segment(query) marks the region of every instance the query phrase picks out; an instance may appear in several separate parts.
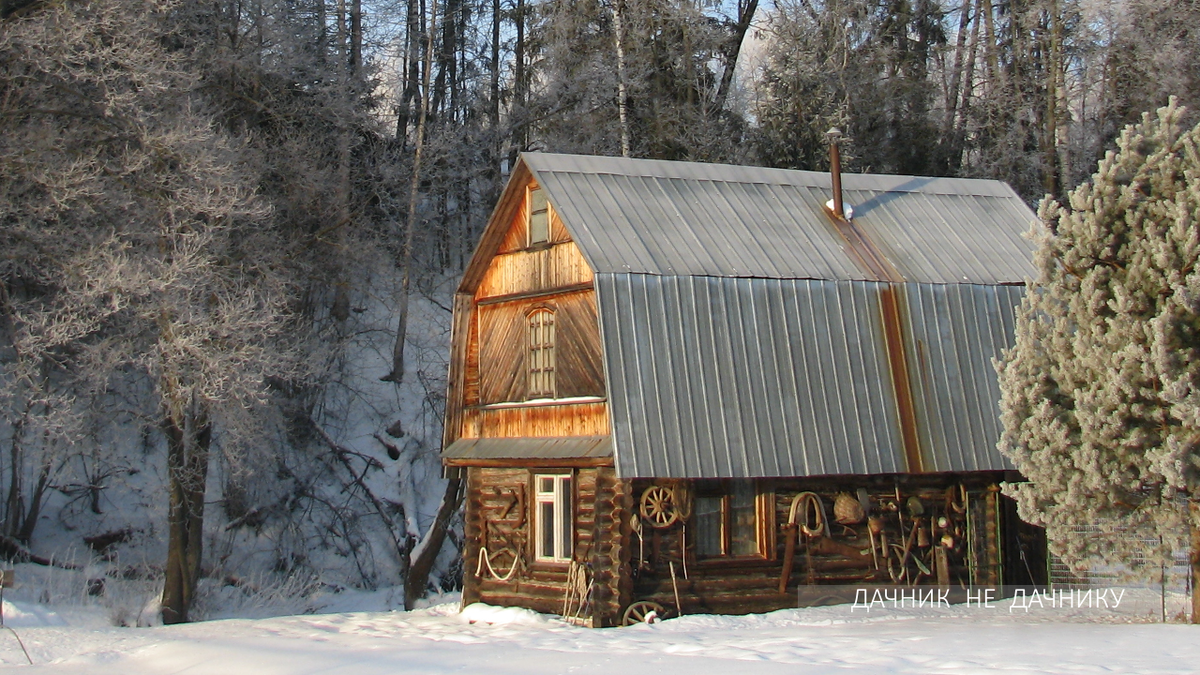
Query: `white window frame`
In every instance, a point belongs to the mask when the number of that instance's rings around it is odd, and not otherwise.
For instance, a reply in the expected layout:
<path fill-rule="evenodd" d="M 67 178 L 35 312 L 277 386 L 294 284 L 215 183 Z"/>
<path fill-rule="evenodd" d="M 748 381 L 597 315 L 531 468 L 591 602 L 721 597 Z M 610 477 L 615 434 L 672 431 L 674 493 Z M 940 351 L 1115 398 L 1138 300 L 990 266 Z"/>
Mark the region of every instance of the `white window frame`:
<path fill-rule="evenodd" d="M 535 560 L 542 562 L 564 563 L 570 562 L 573 550 L 573 534 L 574 530 L 571 488 L 573 484 L 572 474 L 534 474 L 534 508 Z M 551 552 L 544 550 L 545 532 L 546 527 L 550 527 L 553 536 Z M 552 522 L 546 523 L 543 518 L 543 504 L 551 504 Z M 548 491 L 543 489 L 543 481 L 551 481 L 552 488 Z"/>

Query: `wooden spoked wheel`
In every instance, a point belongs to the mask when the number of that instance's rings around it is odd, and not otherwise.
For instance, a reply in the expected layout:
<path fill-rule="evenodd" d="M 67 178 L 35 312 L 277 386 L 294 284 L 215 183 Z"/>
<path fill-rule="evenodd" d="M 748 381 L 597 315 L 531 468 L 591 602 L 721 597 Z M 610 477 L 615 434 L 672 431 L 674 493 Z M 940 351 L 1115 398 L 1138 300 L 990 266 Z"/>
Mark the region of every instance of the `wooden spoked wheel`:
<path fill-rule="evenodd" d="M 666 528 L 675 523 L 679 518 L 674 492 L 671 488 L 662 486 L 651 486 L 644 491 L 640 503 L 640 513 L 643 519 L 655 528 Z"/>
<path fill-rule="evenodd" d="M 633 603 L 627 607 L 623 615 L 622 625 L 629 626 L 645 622 L 647 617 L 653 612 L 655 616 L 659 619 L 665 618 L 666 609 L 661 605 L 652 601 L 639 601 Z"/>

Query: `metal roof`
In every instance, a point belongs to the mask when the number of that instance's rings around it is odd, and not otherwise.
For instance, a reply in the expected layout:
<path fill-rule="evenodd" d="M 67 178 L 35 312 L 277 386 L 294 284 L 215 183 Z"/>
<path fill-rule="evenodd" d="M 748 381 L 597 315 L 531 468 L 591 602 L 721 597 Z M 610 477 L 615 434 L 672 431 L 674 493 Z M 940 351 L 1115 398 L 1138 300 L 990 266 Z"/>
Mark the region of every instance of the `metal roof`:
<path fill-rule="evenodd" d="M 607 436 L 590 436 L 586 437 L 508 438 L 465 438 L 457 440 L 442 451 L 443 460 L 481 460 L 527 458 L 550 459 L 598 459 L 609 458 L 613 456 L 611 439 Z"/>
<path fill-rule="evenodd" d="M 617 473 L 623 477 L 759 477 L 908 472 L 879 307 L 881 282 L 667 276 L 609 273 L 596 275 Z M 904 338 L 913 386 L 924 471 L 1004 470 L 1013 466 L 997 452 L 999 388 L 990 360 L 1012 342 L 1013 310 L 1024 288 L 1005 286 L 901 284 Z"/>
<path fill-rule="evenodd" d="M 620 477 L 763 477 L 1012 469 L 995 448 L 999 435 L 999 389 L 991 361 L 1013 342 L 1014 312 L 1025 290 L 1021 282 L 1034 276 L 1032 243 L 1022 236 L 1037 218 L 1008 185 L 997 181 L 844 174 L 844 200 L 854 208 L 853 224 L 833 219 L 823 206 L 830 197 L 829 174 L 738 166 L 525 153 L 459 288 L 470 294 L 498 245 L 528 178 L 536 179 L 594 272 L 612 436 L 599 451 L 569 438 L 460 440 L 445 451 L 446 460 L 581 457 L 596 450 L 611 458 Z"/>
<path fill-rule="evenodd" d="M 595 272 L 805 279 L 866 280 L 873 278 L 853 262 L 823 205 L 830 197 L 830 174 L 754 167 L 587 156 L 528 153 L 521 155 Z M 844 200 L 854 208 L 854 224 L 868 237 L 906 281 L 931 283 L 1016 284 L 1033 277 L 1032 243 L 1022 236 L 1037 218 L 1008 185 L 999 181 L 858 174 L 843 174 Z"/>
<path fill-rule="evenodd" d="M 1001 432 L 999 403 L 1000 389 L 992 360 L 1015 343 L 1015 309 L 1020 303 L 1025 291 L 1024 286 L 994 286 L 906 284 L 901 286 L 906 310 L 904 335 L 908 362 L 913 366 L 912 389 L 917 404 L 918 431 L 927 469 L 935 471 L 955 471 L 1016 468 L 996 448 Z"/>

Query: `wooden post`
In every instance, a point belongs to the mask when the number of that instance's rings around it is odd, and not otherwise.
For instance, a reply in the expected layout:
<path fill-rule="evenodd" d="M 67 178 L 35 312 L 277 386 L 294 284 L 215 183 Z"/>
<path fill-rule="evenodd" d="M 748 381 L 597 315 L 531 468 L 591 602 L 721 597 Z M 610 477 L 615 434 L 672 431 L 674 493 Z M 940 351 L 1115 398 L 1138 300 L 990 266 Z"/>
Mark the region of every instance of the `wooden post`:
<path fill-rule="evenodd" d="M 786 589 L 793 569 L 795 549 L 798 526 L 794 523 L 787 523 L 784 528 L 786 534 L 785 543 L 785 549 L 781 574 L 779 581 L 779 591 L 781 594 L 786 593 Z"/>
<path fill-rule="evenodd" d="M 1000 489 L 998 485 L 990 485 L 987 489 L 985 500 L 985 526 L 984 524 L 986 566 L 985 575 L 986 585 L 1001 585 L 1003 576 L 1001 542 L 999 530 L 999 518 L 998 497 Z"/>
<path fill-rule="evenodd" d="M 935 557 L 937 584 L 940 586 L 946 587 L 950 585 L 950 577 L 949 560 L 946 548 L 939 543 L 936 543 Z"/>

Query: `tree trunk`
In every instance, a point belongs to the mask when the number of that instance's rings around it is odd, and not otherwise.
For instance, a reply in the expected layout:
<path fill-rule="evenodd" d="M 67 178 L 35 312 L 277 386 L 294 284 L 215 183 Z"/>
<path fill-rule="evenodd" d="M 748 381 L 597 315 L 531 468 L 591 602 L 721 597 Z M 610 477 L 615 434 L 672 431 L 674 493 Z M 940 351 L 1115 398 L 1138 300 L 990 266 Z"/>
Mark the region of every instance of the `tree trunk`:
<path fill-rule="evenodd" d="M 349 58 L 350 72 L 356 83 L 361 74 L 363 37 L 361 0 L 353 0 L 350 7 L 350 51 Z"/>
<path fill-rule="evenodd" d="M 40 516 L 40 511 L 45 499 L 45 494 L 49 485 L 52 466 L 51 455 L 44 459 L 40 469 L 37 483 L 30 497 L 29 504 L 23 518 L 22 524 L 16 536 L 19 541 L 26 544 L 30 542 Z"/>
<path fill-rule="evenodd" d="M 345 322 L 350 316 L 350 300 L 348 276 L 341 262 L 345 248 L 345 234 L 351 222 L 352 185 L 351 180 L 351 154 L 352 132 L 350 119 L 342 119 L 337 137 L 337 220 L 334 251 L 330 254 L 337 262 L 335 266 L 334 295 L 330 312 L 331 316 L 339 322 Z M 337 68 L 340 99 L 347 109 L 353 109 L 358 75 L 358 60 L 361 56 L 361 33 L 359 0 L 355 0 L 351 8 L 351 29 L 348 34 L 346 29 L 347 9 L 345 0 L 339 0 L 336 12 L 337 21 L 338 59 Z"/>
<path fill-rule="evenodd" d="M 525 0 L 515 0 L 514 18 L 516 34 L 513 59 L 514 69 L 513 102 L 510 113 L 513 120 L 509 164 L 510 170 L 515 164 L 518 153 L 526 149 L 528 134 L 528 114 L 526 110 L 526 70 L 525 65 L 526 55 L 525 32 Z"/>
<path fill-rule="evenodd" d="M 501 5 L 500 0 L 492 0 L 491 15 L 490 71 L 489 100 L 488 114 L 492 132 L 494 136 L 492 143 L 497 146 L 500 141 L 498 132 L 500 120 L 500 66 L 501 14 Z M 493 159 L 498 158 L 499 153 L 495 151 Z"/>
<path fill-rule="evenodd" d="M 408 0 L 406 11 L 405 52 L 403 68 L 403 89 L 397 111 L 397 121 L 396 138 L 406 143 L 408 135 L 408 127 L 411 120 L 412 106 L 418 95 L 421 67 L 420 54 L 423 42 L 422 35 L 423 18 L 417 0 Z"/>
<path fill-rule="evenodd" d="M 968 46 L 968 35 L 973 59 L 975 38 L 979 21 L 972 21 L 971 10 L 972 2 L 964 2 L 961 6 L 951 78 L 944 95 L 946 107 L 941 136 L 939 140 L 935 169 L 938 175 L 953 175 L 958 163 L 955 157 L 961 157 L 961 148 L 958 135 L 959 103 L 965 103 L 968 98 L 967 94 L 972 86 L 970 75 L 964 76 L 964 62 Z"/>
<path fill-rule="evenodd" d="M 463 480 L 452 478 L 448 482 L 436 517 L 424 539 L 424 544 L 416 557 L 412 562 L 405 579 L 405 609 L 412 609 L 416 601 L 425 596 L 430 573 L 444 542 L 450 520 L 460 507 L 464 495 Z"/>
<path fill-rule="evenodd" d="M 758 6 L 758 0 L 750 0 L 739 3 L 738 21 L 732 28 L 732 33 L 728 40 L 726 48 L 722 50 L 724 58 L 722 75 L 712 111 L 714 115 L 719 115 L 723 108 L 728 97 L 734 77 L 736 66 L 745 37 L 752 22 Z M 691 63 L 691 55 L 689 51 L 687 60 Z"/>
<path fill-rule="evenodd" d="M 623 0 L 616 0 L 613 5 L 614 37 L 618 76 L 618 105 L 620 132 L 620 141 L 622 157 L 630 158 L 630 139 L 627 108 L 628 104 L 627 98 L 623 27 L 624 23 L 623 11 L 624 5 Z"/>
<path fill-rule="evenodd" d="M 405 233 L 401 254 L 402 279 L 399 302 L 396 337 L 393 348 L 391 372 L 379 379 L 397 384 L 402 383 L 405 367 L 405 343 L 407 331 L 409 299 L 411 288 L 411 271 L 413 263 L 413 245 L 420 192 L 421 173 L 427 121 L 430 103 L 430 86 L 434 36 L 438 9 L 437 0 L 431 1 L 428 25 L 424 27 L 427 40 L 422 77 L 422 93 L 417 127 Z"/>
<path fill-rule="evenodd" d="M 189 611 L 193 603 L 202 559 L 204 500 L 212 430 L 205 414 L 193 411 L 183 415 L 167 415 L 163 425 L 168 443 L 168 483 L 170 503 L 168 521 L 168 549 L 165 584 L 162 599 L 162 617 L 165 624 L 183 623 L 189 621 Z"/>
<path fill-rule="evenodd" d="M 996 87 L 996 80 L 1000 75 L 997 53 L 998 46 L 996 42 L 992 4 L 990 0 L 981 0 L 981 14 L 984 22 L 985 54 L 985 62 L 987 66 L 987 71 L 984 77 L 986 92 L 990 99 Z"/>
<path fill-rule="evenodd" d="M 1058 87 L 1059 79 L 1058 75 L 1061 44 L 1061 24 L 1057 2 L 1052 2 L 1050 8 L 1050 21 L 1048 55 L 1044 57 L 1045 83 L 1045 117 L 1042 130 L 1043 172 L 1043 188 L 1045 193 L 1056 198 L 1061 198 L 1059 192 L 1060 184 L 1059 177 L 1058 156 L 1059 142 L 1057 136 L 1059 130 Z"/>

